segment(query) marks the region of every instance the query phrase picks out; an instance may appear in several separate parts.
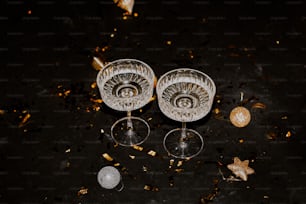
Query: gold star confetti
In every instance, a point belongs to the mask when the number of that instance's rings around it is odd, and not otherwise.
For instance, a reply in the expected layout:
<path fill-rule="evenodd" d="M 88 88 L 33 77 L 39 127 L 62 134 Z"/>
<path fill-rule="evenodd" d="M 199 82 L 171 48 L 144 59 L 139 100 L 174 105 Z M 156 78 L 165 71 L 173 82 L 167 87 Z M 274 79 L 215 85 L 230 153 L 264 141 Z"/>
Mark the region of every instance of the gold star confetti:
<path fill-rule="evenodd" d="M 233 125 L 240 128 L 248 125 L 251 119 L 251 115 L 249 111 L 249 110 L 244 107 L 240 106 L 238 106 L 231 111 L 230 116 L 230 120 Z"/>
<path fill-rule="evenodd" d="M 236 176 L 240 178 L 244 181 L 247 181 L 248 177 L 248 175 L 254 174 L 255 173 L 254 169 L 253 169 L 248 166 L 249 164 L 249 160 L 247 160 L 241 161 L 238 157 L 234 157 L 234 163 L 230 164 L 227 165 L 227 168 L 232 171 L 232 173 Z"/>

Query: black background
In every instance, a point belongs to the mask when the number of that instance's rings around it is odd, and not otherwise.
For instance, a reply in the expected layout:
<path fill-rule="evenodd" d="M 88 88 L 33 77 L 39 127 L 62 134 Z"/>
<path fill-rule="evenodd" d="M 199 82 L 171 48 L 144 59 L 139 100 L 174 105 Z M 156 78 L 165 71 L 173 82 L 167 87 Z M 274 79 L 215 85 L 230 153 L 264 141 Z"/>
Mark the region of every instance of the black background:
<path fill-rule="evenodd" d="M 306 203 L 305 124 L 306 18 L 304 1 L 218 1 L 170 1 L 136 0 L 133 15 L 124 17 L 123 11 L 110 0 L 92 1 L 18 1 L 2 1 L 0 19 L 1 24 L 0 67 L 0 128 L 0 203 L 147 203 L 199 203 L 210 196 L 213 203 L 286 203 L 299 204 Z M 183 164 L 181 174 L 168 168 L 170 160 L 162 146 L 162 139 L 168 131 L 181 125 L 164 116 L 160 111 L 155 100 L 142 109 L 132 113 L 148 120 L 151 127 L 151 135 L 143 145 L 144 151 L 140 152 L 131 148 L 115 147 L 109 137 L 110 125 L 125 114 L 110 109 L 103 104 L 93 103 L 90 98 L 99 99 L 98 89 L 90 86 L 95 82 L 97 71 L 91 65 L 91 56 L 97 47 L 100 57 L 107 62 L 122 58 L 134 58 L 142 60 L 151 66 L 157 77 L 174 68 L 189 67 L 205 72 L 213 78 L 217 87 L 217 94 L 213 109 L 222 111 L 218 116 L 213 112 L 201 120 L 187 125 L 203 134 L 207 148 L 197 157 Z M 111 165 L 119 161 L 125 189 L 120 192 L 101 188 L 97 183 L 96 174 L 102 166 Z M 226 167 L 236 155 L 242 160 L 250 159 L 250 167 L 255 169 L 256 174 L 250 175 L 248 181 L 230 182 L 223 181 L 219 169 L 227 178 L 232 174 Z M 247 127 L 239 129 L 230 124 L 228 117 L 230 110 L 240 104 L 241 91 L 245 100 L 243 105 L 251 111 L 252 121 Z M 116 162 L 110 162 L 103 158 L 102 153 L 108 153 Z M 157 152 L 159 156 L 153 157 L 147 154 L 150 149 Z M 263 103 L 267 108 L 254 108 L 254 103 Z M 86 195 L 77 194 L 81 188 L 89 189 Z M 99 111 L 92 110 L 93 105 L 102 106 Z M 145 185 L 152 186 L 151 190 L 144 190 Z M 31 117 L 22 122 L 28 113 Z"/>

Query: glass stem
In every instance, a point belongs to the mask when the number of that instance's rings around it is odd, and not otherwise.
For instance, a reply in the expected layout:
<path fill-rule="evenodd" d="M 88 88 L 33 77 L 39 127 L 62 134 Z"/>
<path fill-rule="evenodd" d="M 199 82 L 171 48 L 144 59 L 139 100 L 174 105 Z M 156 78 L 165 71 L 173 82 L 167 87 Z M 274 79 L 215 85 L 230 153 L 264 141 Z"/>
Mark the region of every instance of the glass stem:
<path fill-rule="evenodd" d="M 131 111 L 128 111 L 127 114 L 127 129 L 129 130 L 133 130 L 133 124 L 131 118 Z"/>
<path fill-rule="evenodd" d="M 181 141 L 184 141 L 187 136 L 186 133 L 186 122 L 182 122 L 182 126 L 181 137 Z"/>

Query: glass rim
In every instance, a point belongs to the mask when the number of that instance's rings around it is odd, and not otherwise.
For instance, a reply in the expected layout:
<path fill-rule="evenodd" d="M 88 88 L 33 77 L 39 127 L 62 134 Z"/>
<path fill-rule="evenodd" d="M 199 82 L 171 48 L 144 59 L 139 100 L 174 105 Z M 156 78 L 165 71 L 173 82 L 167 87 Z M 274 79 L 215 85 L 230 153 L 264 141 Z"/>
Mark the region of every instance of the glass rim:
<path fill-rule="evenodd" d="M 160 76 L 157 82 L 156 87 L 156 91 L 157 95 L 163 94 L 161 93 L 160 92 L 160 83 L 164 77 L 165 78 L 168 75 L 172 73 L 174 73 L 180 71 L 192 71 L 196 72 L 205 77 L 211 82 L 213 86 L 211 87 L 213 87 L 212 92 L 213 90 L 213 97 L 216 93 L 216 86 L 214 82 L 210 76 L 203 72 L 192 68 L 178 68 L 171 70 L 167 72 Z"/>
<path fill-rule="evenodd" d="M 108 63 L 100 69 L 98 73 L 96 78 L 97 86 L 99 86 L 99 78 L 101 74 L 102 76 L 103 71 L 109 67 L 115 64 L 116 63 L 124 62 L 126 61 L 130 61 L 139 63 L 143 65 L 150 71 L 152 75 L 153 83 L 154 84 L 155 73 L 154 72 L 152 68 L 146 63 L 140 60 L 132 58 L 124 58 L 120 59 L 114 60 Z"/>

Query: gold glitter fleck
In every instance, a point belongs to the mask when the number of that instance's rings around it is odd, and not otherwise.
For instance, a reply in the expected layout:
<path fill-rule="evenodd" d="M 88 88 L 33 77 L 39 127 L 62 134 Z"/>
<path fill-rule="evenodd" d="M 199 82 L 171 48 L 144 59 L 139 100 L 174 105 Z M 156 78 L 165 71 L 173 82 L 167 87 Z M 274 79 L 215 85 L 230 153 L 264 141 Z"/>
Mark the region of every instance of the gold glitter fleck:
<path fill-rule="evenodd" d="M 65 153 L 70 153 L 71 151 L 71 149 L 69 148 L 65 150 Z"/>
<path fill-rule="evenodd" d="M 183 161 L 181 159 L 179 162 L 178 160 L 177 167 L 179 167 L 183 165 Z"/>
<path fill-rule="evenodd" d="M 120 166 L 120 163 L 118 162 L 116 163 L 112 164 L 116 167 Z"/>
<path fill-rule="evenodd" d="M 77 195 L 79 196 L 88 194 L 88 188 L 82 187 L 81 188 L 78 192 Z"/>
<path fill-rule="evenodd" d="M 289 130 L 286 134 L 286 138 L 288 138 L 292 136 L 292 134 Z"/>
<path fill-rule="evenodd" d="M 135 159 L 135 156 L 134 155 L 130 155 L 128 156 L 132 159 Z"/>
<path fill-rule="evenodd" d="M 93 82 L 93 84 L 92 82 L 90 86 L 93 90 L 94 89 L 97 87 L 97 83 L 96 82 Z"/>
<path fill-rule="evenodd" d="M 148 167 L 144 166 L 142 168 L 144 172 L 147 172 L 148 171 Z"/>
<path fill-rule="evenodd" d="M 176 173 L 180 173 L 185 169 L 180 168 L 176 169 L 175 170 Z"/>
<path fill-rule="evenodd" d="M 167 45 L 171 45 L 172 43 L 173 42 L 169 40 L 167 41 L 166 42 Z"/>
<path fill-rule="evenodd" d="M 20 122 L 18 126 L 19 128 L 22 127 L 27 123 L 31 116 L 31 114 L 27 113 L 23 118 L 21 122 Z"/>
<path fill-rule="evenodd" d="M 220 114 L 221 112 L 219 108 L 215 108 L 213 112 L 216 114 Z"/>
<path fill-rule="evenodd" d="M 253 110 L 254 108 L 259 109 L 265 109 L 266 107 L 266 105 L 262 103 L 258 102 L 256 104 L 255 102 L 252 106 Z"/>
<path fill-rule="evenodd" d="M 67 96 L 71 93 L 71 90 L 68 90 L 64 92 L 64 95 Z"/>
<path fill-rule="evenodd" d="M 269 132 L 266 134 L 266 138 L 270 140 L 275 140 L 277 138 L 277 134 L 274 132 Z"/>
<path fill-rule="evenodd" d="M 150 98 L 150 102 L 155 100 L 156 99 L 156 95 L 154 95 Z"/>
<path fill-rule="evenodd" d="M 90 98 L 90 101 L 95 103 L 99 103 L 99 104 L 103 103 L 103 100 L 101 99 L 96 99 Z"/>
<path fill-rule="evenodd" d="M 169 168 L 172 168 L 174 164 L 174 159 L 170 159 L 172 160 L 169 160 Z"/>
<path fill-rule="evenodd" d="M 105 153 L 103 153 L 102 156 L 108 161 L 113 161 L 113 159 L 109 154 Z"/>
<path fill-rule="evenodd" d="M 143 147 L 135 145 L 131 146 L 136 150 L 141 151 L 143 151 Z"/>
<path fill-rule="evenodd" d="M 281 119 L 283 120 L 287 120 L 289 118 L 286 116 L 282 116 Z"/>
<path fill-rule="evenodd" d="M 151 150 L 146 154 L 153 156 L 154 157 L 155 157 L 157 153 L 155 151 Z"/>
<path fill-rule="evenodd" d="M 144 190 L 149 191 L 155 191 L 155 192 L 159 191 L 159 188 L 154 186 L 149 185 L 145 185 L 144 188 Z"/>

